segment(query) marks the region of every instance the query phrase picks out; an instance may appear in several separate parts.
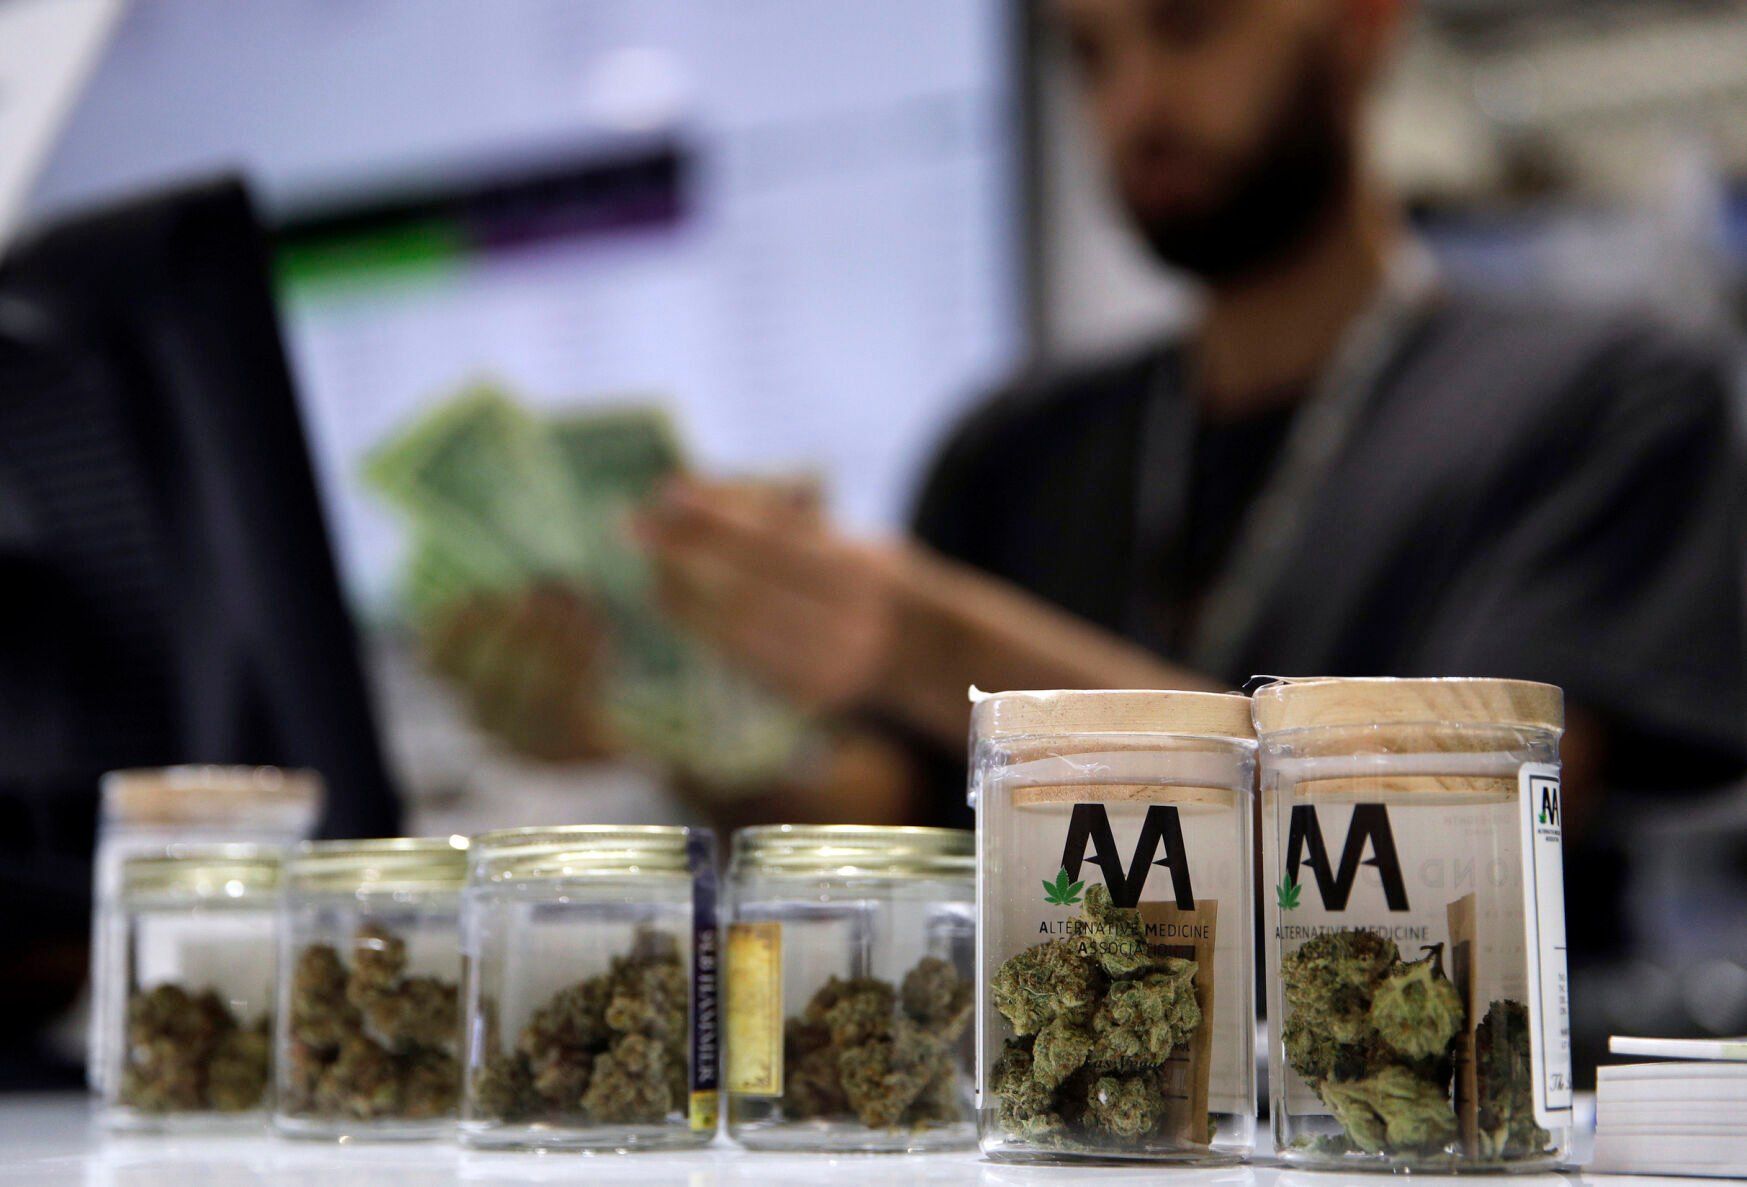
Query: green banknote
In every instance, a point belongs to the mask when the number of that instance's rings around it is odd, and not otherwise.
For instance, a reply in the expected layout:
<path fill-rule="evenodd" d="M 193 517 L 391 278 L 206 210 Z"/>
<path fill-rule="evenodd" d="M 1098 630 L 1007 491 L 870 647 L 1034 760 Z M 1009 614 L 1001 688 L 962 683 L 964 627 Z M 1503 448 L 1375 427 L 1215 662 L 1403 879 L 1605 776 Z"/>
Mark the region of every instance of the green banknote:
<path fill-rule="evenodd" d="M 411 521 L 419 537 L 436 542 L 448 555 L 443 564 L 476 575 L 487 587 L 498 588 L 515 578 L 569 578 L 586 574 L 589 563 L 589 534 L 562 456 L 547 429 L 495 388 L 479 385 L 434 408 L 404 432 L 377 449 L 365 460 L 364 477 Z"/>
<path fill-rule="evenodd" d="M 650 596 L 647 566 L 629 538 L 629 517 L 655 494 L 661 483 L 683 467 L 683 453 L 676 433 L 667 415 L 656 406 L 628 406 L 563 414 L 548 421 L 547 429 L 570 482 L 590 561 L 584 576 L 592 592 L 619 610 L 647 609 Z"/>

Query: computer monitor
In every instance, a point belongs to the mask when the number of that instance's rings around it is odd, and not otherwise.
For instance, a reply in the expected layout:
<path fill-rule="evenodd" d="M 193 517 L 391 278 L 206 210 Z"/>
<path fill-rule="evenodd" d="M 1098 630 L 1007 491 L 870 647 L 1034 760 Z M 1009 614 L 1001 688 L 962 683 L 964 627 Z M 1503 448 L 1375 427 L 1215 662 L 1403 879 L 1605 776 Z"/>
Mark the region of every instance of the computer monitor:
<path fill-rule="evenodd" d="M 52 890 L 54 902 L 82 903 L 97 777 L 104 769 L 188 762 L 279 764 L 317 769 L 330 787 L 321 833 L 338 836 L 393 834 L 400 814 L 381 755 L 351 623 L 343 602 L 278 330 L 265 243 L 242 185 L 220 180 L 64 220 L 16 244 L 0 265 L 0 587 L 8 591 L 0 617 L 0 815 L 23 827 L 0 827 L 0 894 Z"/>

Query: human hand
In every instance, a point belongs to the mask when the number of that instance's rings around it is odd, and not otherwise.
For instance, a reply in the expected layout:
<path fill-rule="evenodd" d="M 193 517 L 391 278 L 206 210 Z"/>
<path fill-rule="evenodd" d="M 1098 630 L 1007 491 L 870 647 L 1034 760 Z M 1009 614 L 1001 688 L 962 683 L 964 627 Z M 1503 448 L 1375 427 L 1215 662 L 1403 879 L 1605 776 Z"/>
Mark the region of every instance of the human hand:
<path fill-rule="evenodd" d="M 849 539 L 833 531 L 810 502 L 752 484 L 707 482 L 689 478 L 674 480 L 634 524 L 654 567 L 660 601 L 667 613 L 802 706 L 821 711 L 845 710 L 866 701 L 873 694 L 889 661 L 896 634 L 894 596 L 900 553 L 895 548 Z"/>

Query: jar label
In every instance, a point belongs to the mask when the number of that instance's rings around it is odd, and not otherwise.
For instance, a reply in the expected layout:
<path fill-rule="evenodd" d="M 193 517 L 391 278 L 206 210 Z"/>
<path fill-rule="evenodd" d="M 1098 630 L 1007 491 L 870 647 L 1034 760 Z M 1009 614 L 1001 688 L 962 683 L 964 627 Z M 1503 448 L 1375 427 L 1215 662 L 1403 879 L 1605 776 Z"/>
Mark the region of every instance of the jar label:
<path fill-rule="evenodd" d="M 1534 1112 L 1537 1124 L 1547 1130 L 1570 1126 L 1573 1099 L 1562 864 L 1562 808 L 1559 766 L 1548 764 L 1525 764 L 1519 771 L 1519 795 L 1524 872 L 1523 885 L 1528 984 L 1528 1013 L 1534 1087 Z"/>
<path fill-rule="evenodd" d="M 761 1096 L 781 1096 L 783 1088 L 782 1044 L 783 1028 L 781 924 L 776 922 L 742 922 L 729 925 L 726 956 L 727 976 L 727 1090 L 733 1093 Z"/>
<path fill-rule="evenodd" d="M 1230 1059 L 1219 1058 L 1213 1047 L 1216 1037 L 1227 1052 L 1242 1050 L 1241 1037 L 1216 1032 L 1216 1021 L 1230 1012 L 1225 1000 L 1216 1000 L 1217 942 L 1218 900 L 1203 898 L 1186 911 L 1171 901 L 1145 901 L 1137 905 L 1148 948 L 1154 955 L 1195 961 L 1194 990 L 1201 1019 L 1187 1042 L 1178 1044 L 1160 1071 L 1167 1105 L 1165 1132 L 1181 1135 L 1190 1142 L 1205 1144 L 1212 1140 L 1209 1111 L 1210 1103 L 1218 1112 L 1253 1112 L 1253 1089 L 1239 1083 Z M 1239 996 L 1226 986 L 1225 999 Z"/>
<path fill-rule="evenodd" d="M 713 836 L 701 830 L 693 830 L 687 841 L 688 862 L 693 877 L 692 1000 L 690 1127 L 697 1132 L 715 1132 L 718 1120 L 720 1050 L 718 994 L 720 956 L 717 913 L 717 886 L 713 856 Z"/>

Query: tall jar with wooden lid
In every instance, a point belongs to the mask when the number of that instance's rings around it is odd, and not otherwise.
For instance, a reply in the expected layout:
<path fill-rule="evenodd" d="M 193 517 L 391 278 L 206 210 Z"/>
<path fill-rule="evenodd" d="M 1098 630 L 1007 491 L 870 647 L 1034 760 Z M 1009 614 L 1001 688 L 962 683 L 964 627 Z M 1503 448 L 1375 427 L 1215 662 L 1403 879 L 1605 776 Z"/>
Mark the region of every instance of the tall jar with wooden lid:
<path fill-rule="evenodd" d="M 311 834 L 325 798 L 322 778 L 313 771 L 254 766 L 192 765 L 119 770 L 104 774 L 100 784 L 100 807 L 93 877 L 92 987 L 95 996 L 88 1050 L 88 1078 L 94 1091 L 115 1090 L 106 1080 L 110 1069 L 120 1065 L 121 1055 L 106 1046 L 114 1030 L 94 1023 L 125 1011 L 125 1001 L 107 997 L 128 979 L 115 938 L 125 933 L 117 924 L 123 864 L 135 858 L 172 857 L 189 845 L 250 844 L 277 854 Z"/>
<path fill-rule="evenodd" d="M 1535 1169 L 1557 1165 L 1569 1152 L 1572 1102 L 1562 888 L 1559 742 L 1563 726 L 1562 692 L 1549 684 L 1489 679 L 1322 679 L 1275 682 L 1256 691 L 1253 703 L 1260 753 L 1266 891 L 1264 904 L 1274 1137 L 1278 1155 L 1289 1163 L 1328 1168 L 1395 1170 Z"/>
<path fill-rule="evenodd" d="M 1249 702 L 1241 696 L 1189 691 L 1007 692 L 981 697 L 973 710 L 970 797 L 977 814 L 980 923 L 977 1017 L 979 1137 L 991 1158 L 1020 1161 L 1147 1160 L 1202 1164 L 1237 1161 L 1251 1152 L 1254 1133 L 1252 822 L 1255 748 Z"/>

